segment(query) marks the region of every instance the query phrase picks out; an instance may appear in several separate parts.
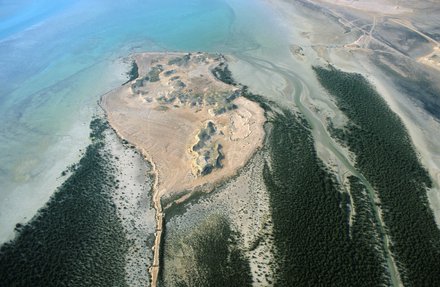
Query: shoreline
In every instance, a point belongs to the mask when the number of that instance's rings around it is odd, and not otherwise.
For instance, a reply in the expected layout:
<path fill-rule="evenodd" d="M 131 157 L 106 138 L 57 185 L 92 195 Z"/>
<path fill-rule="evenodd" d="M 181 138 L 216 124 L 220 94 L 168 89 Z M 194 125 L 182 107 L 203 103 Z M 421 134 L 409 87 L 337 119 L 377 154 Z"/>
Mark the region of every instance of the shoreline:
<path fill-rule="evenodd" d="M 95 286 L 97 281 L 107 286 L 111 282 L 121 284 L 125 281 L 125 271 L 126 259 L 129 243 L 127 239 L 112 196 L 117 184 L 115 180 L 115 163 L 106 142 L 105 134 L 108 130 L 108 125 L 100 117 L 94 117 L 90 124 L 90 136 L 91 144 L 87 146 L 84 154 L 75 165 L 74 170 L 57 190 L 49 201 L 29 223 L 19 227 L 20 234 L 14 240 L 2 246 L 1 270 L 0 274 L 3 282 L 7 285 L 28 285 L 30 281 L 37 285 L 47 285 L 47 282 L 56 282 L 60 285 L 72 284 L 77 286 L 81 282 L 89 282 Z M 57 272 L 52 272 L 61 266 L 69 266 L 69 268 L 62 268 Z"/>
<path fill-rule="evenodd" d="M 156 287 L 159 278 L 160 266 L 160 249 L 162 238 L 162 234 L 164 223 L 164 213 L 162 209 L 161 199 L 158 188 L 157 189 L 158 183 L 159 173 L 155 163 L 151 156 L 145 149 L 138 147 L 134 145 L 140 152 L 144 160 L 150 164 L 153 174 L 153 183 L 151 186 L 151 192 L 150 190 L 154 211 L 155 209 L 155 237 L 154 244 L 152 248 L 153 252 L 153 261 L 148 271 L 150 274 L 150 279 L 151 287 Z M 114 131 L 115 135 L 119 138 L 121 142 L 125 141 L 129 143 L 131 142 L 124 138 L 116 128 L 110 125 L 111 129 Z M 107 112 L 102 106 L 101 102 L 104 96 L 113 91 L 109 91 L 101 96 L 99 103 L 100 107 L 104 113 L 105 117 L 108 122 L 108 117 Z"/>
<path fill-rule="evenodd" d="M 39 210 L 46 204 L 57 190 L 67 178 L 61 174 L 71 165 L 80 159 L 84 151 L 91 142 L 88 137 L 90 130 L 87 124 L 79 120 L 68 132 L 68 136 L 62 136 L 60 140 L 53 144 L 44 152 L 46 161 L 39 164 L 41 169 L 48 166 L 48 169 L 40 172 L 31 179 L 13 188 L 3 202 L 8 205 L 0 209 L 2 213 L 0 217 L 2 220 L 0 238 L 0 245 L 12 240 L 17 236 L 14 228 L 17 223 L 22 224 L 26 224 L 39 214 Z M 27 192 L 29 189 L 42 191 L 37 194 L 32 194 L 32 197 L 28 199 Z M 26 207 L 23 207 L 24 198 L 27 200 Z M 17 196 L 17 194 L 23 194 L 23 196 Z M 22 210 L 18 214 L 17 210 Z M 68 150 L 65 146 L 69 146 Z M 62 157 L 57 156 L 62 154 Z"/>
<path fill-rule="evenodd" d="M 24 165 L 24 170 L 17 171 L 18 181 L 9 181 L 3 189 L 10 190 L 3 197 L 3 205 L 0 209 L 0 245 L 14 239 L 16 235 L 14 228 L 17 223 L 25 224 L 37 216 L 39 211 L 50 199 L 67 178 L 61 174 L 81 158 L 85 150 L 91 143 L 89 137 L 90 130 L 89 125 L 94 115 L 100 113 L 101 109 L 96 103 L 109 88 L 108 86 L 119 86 L 119 80 L 125 76 L 126 64 L 121 57 L 110 61 L 101 66 L 105 71 L 97 84 L 97 88 L 86 86 L 80 90 L 81 95 L 79 99 L 83 104 L 74 107 L 77 111 L 75 117 L 69 117 L 67 124 L 53 134 L 48 135 L 50 142 L 43 146 L 38 157 L 31 157 L 31 154 L 25 156 L 17 163 L 14 159 L 14 164 L 21 170 Z M 85 99 L 85 93 L 90 94 L 89 99 Z M 91 73 L 89 69 L 84 72 Z M 41 141 L 36 144 L 41 146 Z"/>
<path fill-rule="evenodd" d="M 151 239 L 154 235 L 155 225 L 154 217 L 155 211 L 152 206 L 151 191 L 152 185 L 154 178 L 151 174 L 152 167 L 150 163 L 146 161 L 142 153 L 129 144 L 123 141 L 114 130 L 109 127 L 109 131 L 106 135 L 106 143 L 112 156 L 111 160 L 116 168 L 114 173 L 117 185 L 112 194 L 113 201 L 117 208 L 117 212 L 120 219 L 129 243 L 125 268 L 127 285 L 143 285 L 148 286 L 150 281 L 147 267 L 151 265 L 153 254 L 151 247 L 153 243 Z"/>

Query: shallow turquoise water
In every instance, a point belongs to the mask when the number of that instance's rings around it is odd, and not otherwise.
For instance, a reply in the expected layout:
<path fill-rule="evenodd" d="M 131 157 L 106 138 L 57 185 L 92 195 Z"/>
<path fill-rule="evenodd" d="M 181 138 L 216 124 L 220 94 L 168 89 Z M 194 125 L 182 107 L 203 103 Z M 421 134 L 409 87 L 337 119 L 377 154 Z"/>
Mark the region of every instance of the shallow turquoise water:
<path fill-rule="evenodd" d="M 47 0 L 29 1 L 0 0 L 0 198 L 0 242 L 11 236 L 13 225 L 30 217 L 52 195 L 54 184 L 49 184 L 75 157 L 75 153 L 87 143 L 87 126 L 99 95 L 119 85 L 125 80 L 124 69 L 120 59 L 136 51 L 208 51 L 228 53 L 239 53 L 271 45 L 273 32 L 268 27 L 270 21 L 263 3 L 247 0 L 202 0 L 180 1 L 175 0 L 77 1 L 51 1 Z"/>

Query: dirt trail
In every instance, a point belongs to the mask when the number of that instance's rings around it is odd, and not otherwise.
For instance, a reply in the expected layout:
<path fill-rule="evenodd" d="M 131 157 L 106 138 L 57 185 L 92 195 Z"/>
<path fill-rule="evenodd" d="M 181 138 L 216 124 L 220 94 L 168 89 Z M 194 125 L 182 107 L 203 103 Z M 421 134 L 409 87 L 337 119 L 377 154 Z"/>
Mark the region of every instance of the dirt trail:
<path fill-rule="evenodd" d="M 164 215 L 160 198 L 160 194 L 157 187 L 158 183 L 158 172 L 155 164 L 143 149 L 142 152 L 148 162 L 149 161 L 151 163 L 154 174 L 154 183 L 152 188 L 153 192 L 152 201 L 153 199 L 153 205 L 156 212 L 155 213 L 156 226 L 155 231 L 155 239 L 153 249 L 153 263 L 149 270 L 151 278 L 151 287 L 156 287 L 157 285 L 160 269 L 160 250 L 162 238 L 162 234 L 164 222 Z"/>
<path fill-rule="evenodd" d="M 440 46 L 440 43 L 431 37 L 417 29 L 412 25 L 410 21 L 406 20 L 399 19 L 395 18 L 391 18 L 390 21 L 397 24 L 402 26 L 418 34 L 434 44 L 438 46 Z"/>

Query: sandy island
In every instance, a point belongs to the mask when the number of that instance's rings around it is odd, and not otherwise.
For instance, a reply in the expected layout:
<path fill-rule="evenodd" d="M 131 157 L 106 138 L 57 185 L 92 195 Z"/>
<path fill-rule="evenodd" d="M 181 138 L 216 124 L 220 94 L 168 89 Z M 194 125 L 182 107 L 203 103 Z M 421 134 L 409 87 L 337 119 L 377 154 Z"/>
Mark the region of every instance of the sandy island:
<path fill-rule="evenodd" d="M 153 198 L 154 206 L 156 210 L 156 238 L 153 265 L 150 271 L 152 276 L 152 286 L 156 286 L 159 269 L 159 248 L 162 235 L 164 202 L 169 203 L 183 201 L 197 188 L 203 186 L 213 186 L 226 178 L 234 175 L 238 169 L 244 166 L 258 148 L 262 146 L 264 137 L 264 112 L 258 104 L 241 96 L 241 88 L 221 82 L 214 76 L 213 71 L 222 72 L 226 66 L 225 57 L 203 53 L 190 54 L 178 53 L 143 53 L 134 56 L 134 65 L 138 66 L 139 75 L 136 79 L 103 96 L 101 102 L 110 123 L 120 137 L 135 145 L 153 165 L 156 175 Z"/>

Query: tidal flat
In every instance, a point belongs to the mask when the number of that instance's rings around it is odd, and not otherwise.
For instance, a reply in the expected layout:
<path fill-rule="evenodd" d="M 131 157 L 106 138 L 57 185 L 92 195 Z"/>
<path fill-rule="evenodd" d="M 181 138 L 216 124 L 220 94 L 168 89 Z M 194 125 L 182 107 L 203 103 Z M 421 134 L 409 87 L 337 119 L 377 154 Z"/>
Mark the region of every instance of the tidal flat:
<path fill-rule="evenodd" d="M 161 279 L 164 286 L 175 286 L 176 282 L 180 282 L 184 286 L 191 286 L 192 279 L 199 278 L 208 286 L 217 286 L 226 279 L 231 280 L 229 284 L 257 285 L 266 286 L 273 284 L 274 280 L 274 271 L 277 264 L 273 255 L 274 248 L 273 241 L 273 227 L 269 204 L 269 197 L 262 176 L 262 169 L 264 165 L 265 151 L 261 150 L 252 158 L 246 166 L 239 170 L 237 175 L 225 181 L 210 193 L 203 192 L 183 203 L 169 207 L 166 211 L 166 232 L 164 238 L 163 268 Z M 194 252 L 198 252 L 196 247 L 201 243 L 187 239 L 197 236 L 206 228 L 220 219 L 229 227 L 231 237 L 224 250 L 224 255 L 235 253 L 239 261 L 225 260 L 218 278 L 211 281 L 199 276 L 199 269 L 202 275 L 205 268 L 216 269 L 215 261 L 197 262 L 194 258 Z M 235 271 L 239 266 L 240 274 Z"/>
<path fill-rule="evenodd" d="M 0 43 L 0 62 L 23 68 L 1 68 L 8 72 L 0 75 L 7 97 L 0 99 L 4 127 L 1 158 L 10 163 L 20 162 L 13 150 L 27 151 L 16 174 L 7 164 L 0 168 L 1 179 L 7 178 L 8 193 L 0 208 L 1 238 L 16 237 L 0 249 L 0 279 L 9 284 L 48 286 L 47 279 L 57 285 L 183 286 L 437 286 L 439 263 L 440 189 L 440 125 L 437 111 L 439 18 L 440 7 L 434 2 L 378 0 L 353 1 L 319 0 L 158 1 L 128 2 L 103 5 L 79 0 L 69 19 L 48 22 Z M 38 161 L 46 156 L 25 143 L 38 143 L 33 134 L 48 142 L 55 137 L 87 140 L 88 136 L 74 135 L 56 126 L 81 120 L 83 133 L 88 127 L 87 115 L 78 117 L 104 93 L 102 104 L 114 93 L 122 92 L 107 116 L 115 130 L 108 129 L 102 120 L 104 137 L 92 136 L 92 147 L 99 147 L 98 158 L 87 151 L 57 179 L 66 182 L 27 225 L 22 214 L 31 214 L 47 200 L 40 197 L 42 188 L 31 178 L 46 182 L 52 172 L 38 173 Z M 12 173 L 32 187 L 20 193 L 13 192 Z M 59 151 L 51 155 L 58 164 L 50 169 L 56 170 L 71 158 Z M 64 29 L 48 30 L 65 21 L 72 25 Z M 210 66 L 210 58 L 220 57 L 221 65 Z M 65 186 L 73 179 L 82 192 Z M 76 153 L 79 145 L 66 144 L 64 148 Z M 129 116 L 134 124 L 122 132 Z M 42 219 L 57 224 L 53 231 Z M 87 164 L 85 157 L 104 164 Z M 14 218 L 11 224 L 3 224 L 10 214 Z M 65 246 L 59 236 L 70 236 Z M 249 140 L 242 146 L 237 139 L 241 137 Z M 162 161 L 149 156 L 162 153 Z M 34 209 L 26 208 L 25 201 L 33 203 Z M 69 243 L 76 251 L 65 252 Z M 19 80 L 8 82 L 13 73 Z M 41 50 L 41 34 L 46 41 Z M 154 60 L 152 55 L 168 55 Z M 216 176 L 228 169 L 227 176 Z M 69 215 L 73 209 L 80 217 Z M 47 189 L 47 198 L 55 190 Z"/>
<path fill-rule="evenodd" d="M 153 243 L 154 222 L 148 222 L 148 214 L 154 214 L 148 192 L 151 186 L 150 182 L 149 168 L 137 151 L 129 146 L 124 146 L 101 115 L 93 120 L 90 125 L 91 130 L 90 137 L 92 142 L 86 149 L 79 162 L 71 166 L 61 174 L 67 179 L 55 192 L 48 203 L 26 224 L 17 224 L 15 229 L 16 235 L 13 240 L 2 245 L 0 252 L 0 280 L 4 286 L 108 286 L 112 285 L 125 286 L 144 286 L 149 284 L 148 270 L 152 257 L 151 247 Z"/>
<path fill-rule="evenodd" d="M 115 176 L 111 173 L 116 167 L 109 162 L 110 154 L 105 150 L 104 131 L 109 127 L 104 120 L 95 119 L 90 123 L 92 144 L 88 146 L 82 158 L 73 169 L 72 173 L 50 200 L 28 224 L 16 227 L 18 233 L 14 241 L 4 244 L 1 249 L 0 263 L 1 275 L 0 281 L 7 286 L 20 285 L 20 286 L 83 285 L 107 286 L 112 284 L 125 285 L 124 275 L 125 257 L 128 245 L 121 222 L 117 215 L 116 207 L 111 200 L 110 190 L 116 187 Z"/>
<path fill-rule="evenodd" d="M 438 243 L 440 239 L 440 231 L 437 227 L 433 213 L 429 206 L 427 190 L 432 187 L 432 182 L 426 169 L 421 165 L 407 132 L 400 119 L 389 108 L 385 102 L 369 83 L 359 74 L 345 73 L 332 67 L 328 68 L 314 67 L 321 84 L 336 98 L 337 105 L 348 117 L 351 121 L 342 129 L 334 129 L 333 134 L 348 146 L 352 152 L 356 154 L 356 166 L 372 184 L 377 193 L 379 198 L 384 220 L 392 241 L 390 249 L 396 259 L 401 278 L 404 284 L 410 286 L 434 286 L 440 284 L 440 277 L 435 274 L 440 266 L 440 249 Z"/>
<path fill-rule="evenodd" d="M 274 113 L 269 120 L 271 127 L 269 142 L 270 160 L 265 164 L 263 175 L 270 197 L 270 203 L 274 227 L 275 258 L 278 264 L 275 274 L 275 285 L 280 286 L 330 285 L 335 286 L 376 286 L 389 284 L 389 277 L 381 244 L 374 222 L 370 206 L 360 198 L 351 199 L 350 193 L 344 192 L 334 175 L 318 158 L 316 152 L 308 123 L 300 116 L 284 108 L 281 113 Z"/>

